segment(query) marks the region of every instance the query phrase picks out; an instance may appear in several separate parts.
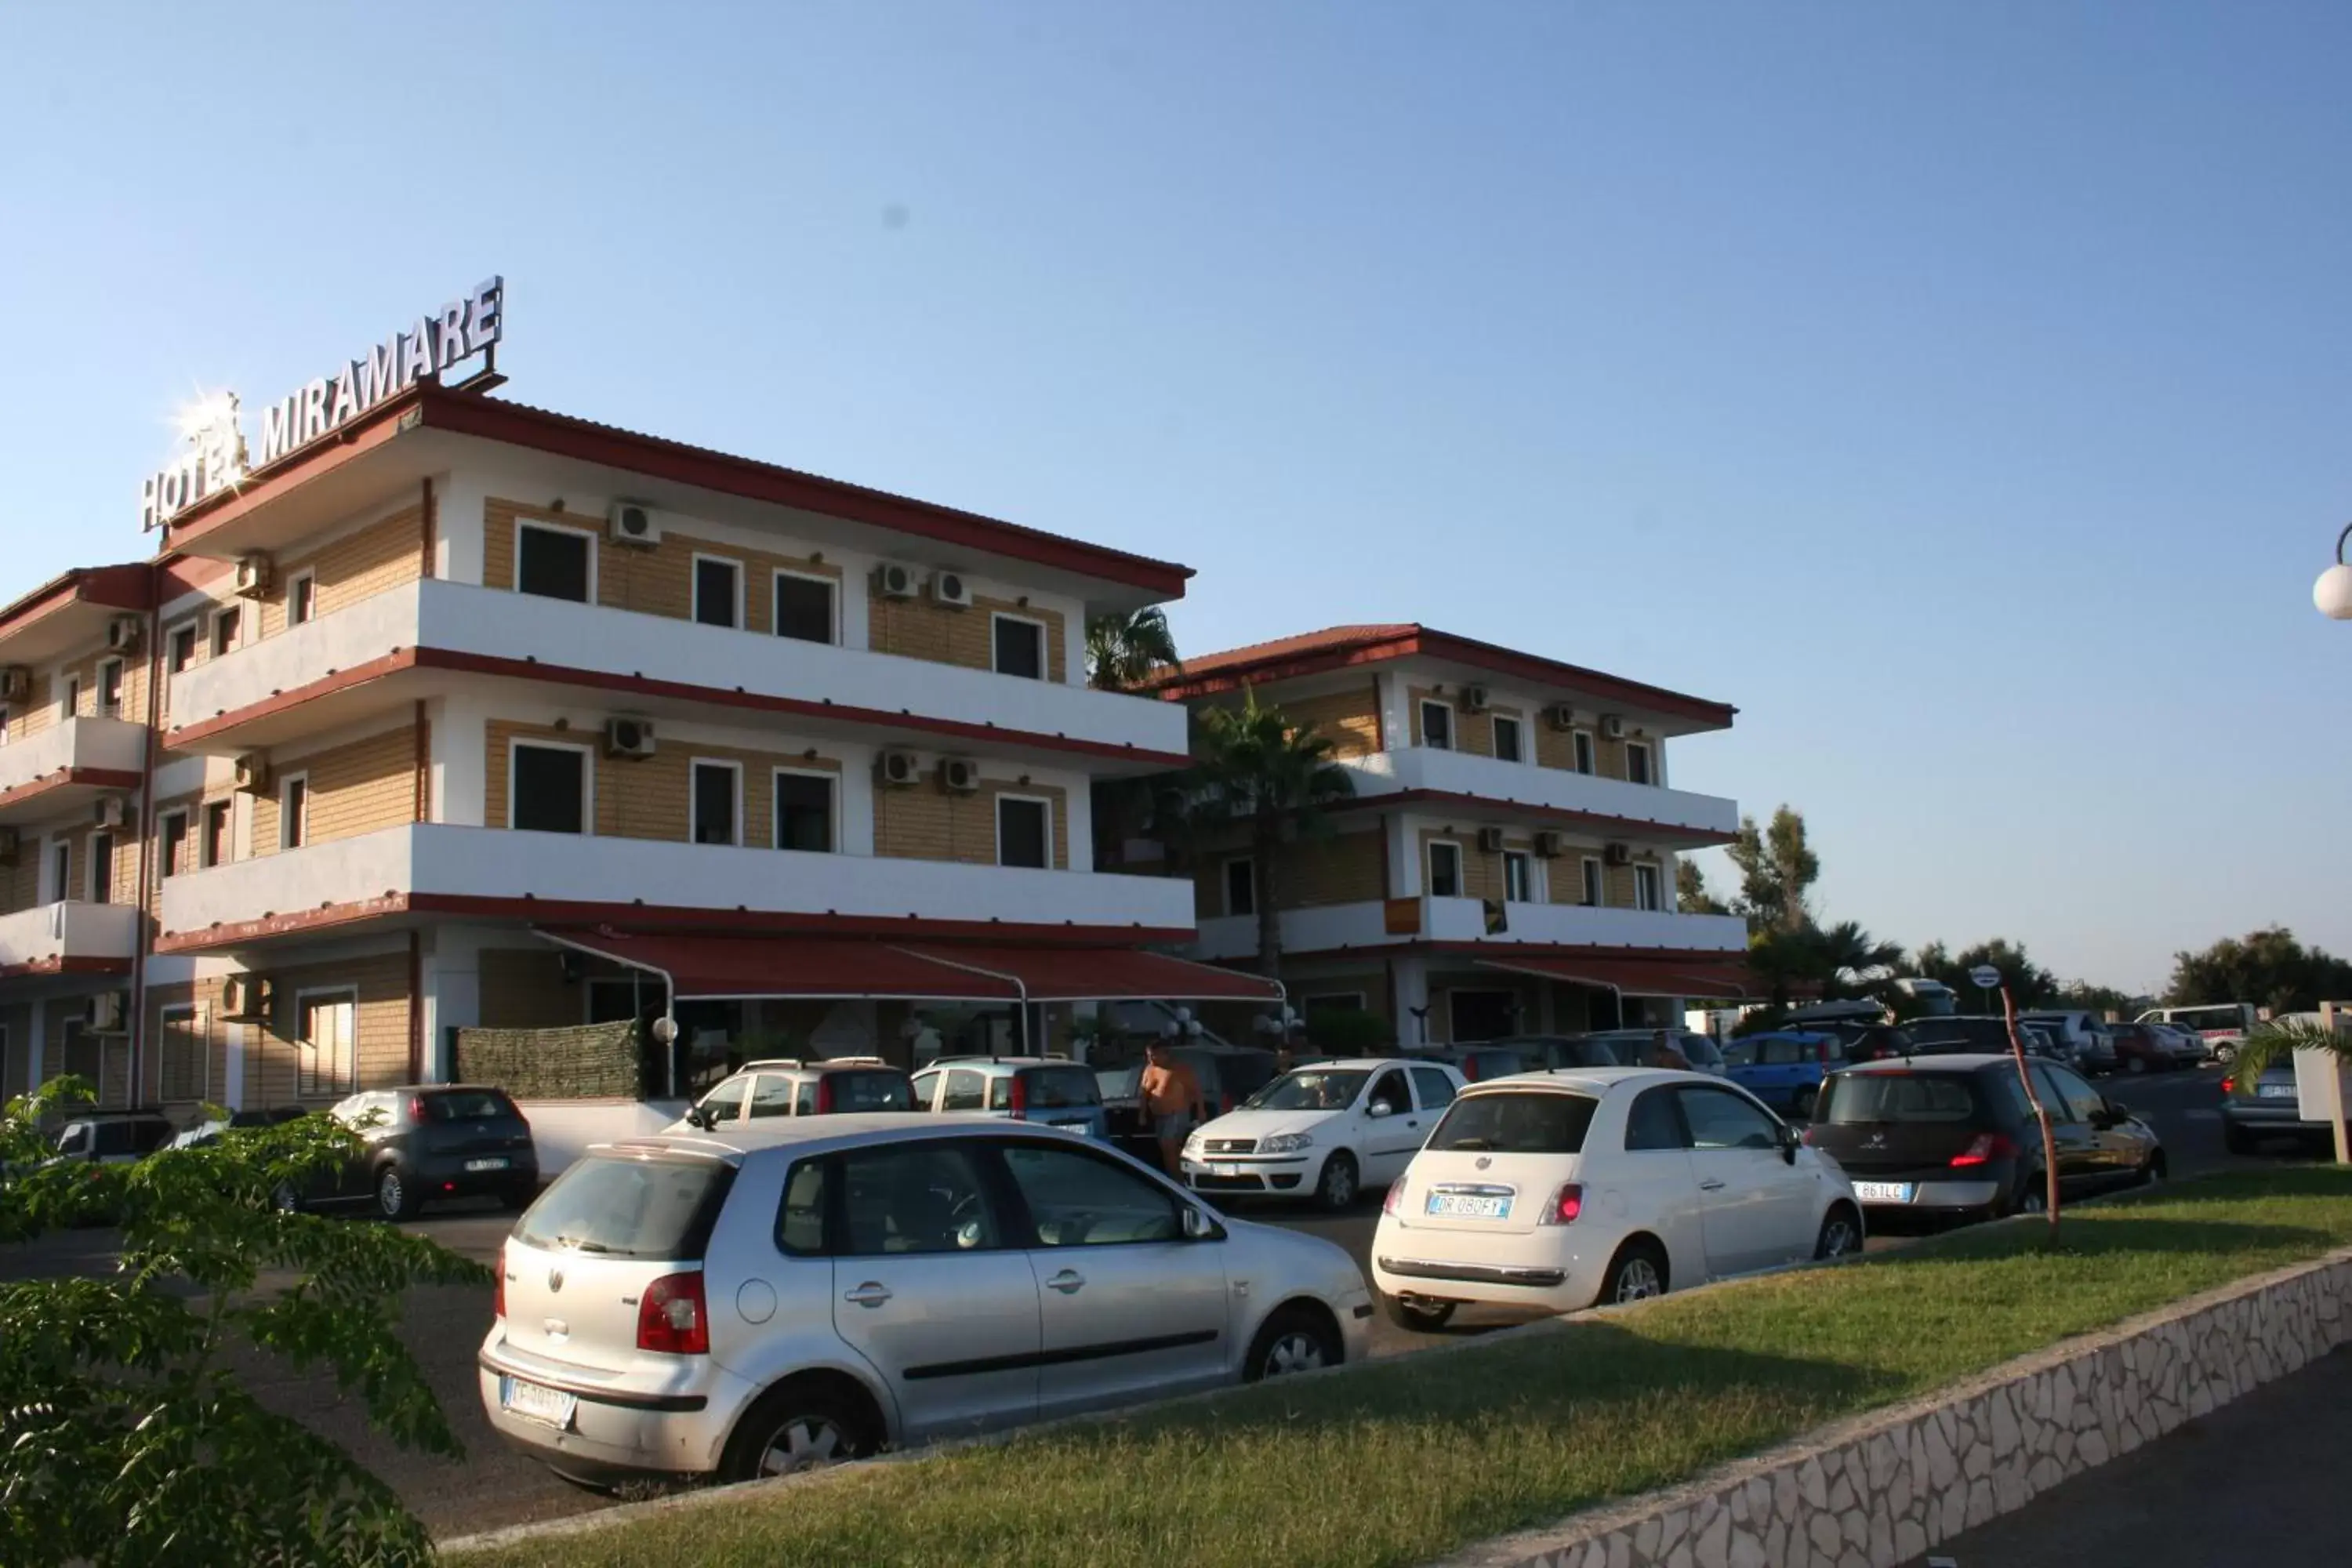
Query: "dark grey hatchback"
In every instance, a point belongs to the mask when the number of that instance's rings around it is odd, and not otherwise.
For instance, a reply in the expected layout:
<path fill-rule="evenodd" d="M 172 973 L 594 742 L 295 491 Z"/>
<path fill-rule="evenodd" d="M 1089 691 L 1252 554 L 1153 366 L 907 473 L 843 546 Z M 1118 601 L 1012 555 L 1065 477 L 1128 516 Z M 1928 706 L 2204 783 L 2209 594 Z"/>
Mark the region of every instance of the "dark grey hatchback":
<path fill-rule="evenodd" d="M 282 1208 L 368 1205 L 385 1219 L 409 1219 L 431 1201 L 491 1196 L 519 1212 L 533 1200 L 539 1185 L 538 1162 L 529 1124 L 507 1093 L 494 1087 L 415 1084 L 350 1095 L 327 1113 L 359 1133 L 363 1149 L 345 1170 L 322 1176 L 302 1194 L 282 1186 L 276 1198 Z"/>

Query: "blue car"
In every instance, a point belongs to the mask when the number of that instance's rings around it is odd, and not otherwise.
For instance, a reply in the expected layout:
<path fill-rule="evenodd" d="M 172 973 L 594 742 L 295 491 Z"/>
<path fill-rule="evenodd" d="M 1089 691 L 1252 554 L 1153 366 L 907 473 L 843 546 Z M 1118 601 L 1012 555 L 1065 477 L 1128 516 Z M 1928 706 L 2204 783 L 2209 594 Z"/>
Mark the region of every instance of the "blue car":
<path fill-rule="evenodd" d="M 1801 1120 L 1810 1118 L 1824 1076 L 1846 1060 L 1843 1044 L 1835 1035 L 1795 1030 L 1775 1030 L 1724 1040 L 1721 1047 L 1729 1078 L 1776 1110 Z"/>

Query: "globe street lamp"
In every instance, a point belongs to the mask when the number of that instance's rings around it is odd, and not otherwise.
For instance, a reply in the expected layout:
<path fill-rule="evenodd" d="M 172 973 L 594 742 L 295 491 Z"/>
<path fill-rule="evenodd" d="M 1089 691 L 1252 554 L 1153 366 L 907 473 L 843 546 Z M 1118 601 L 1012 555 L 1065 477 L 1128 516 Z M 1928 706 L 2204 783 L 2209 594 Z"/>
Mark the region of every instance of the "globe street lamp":
<path fill-rule="evenodd" d="M 2324 615 L 2335 620 L 2352 620 L 2352 565 L 2346 563 L 2345 552 L 2347 541 L 2352 541 L 2352 525 L 2347 525 L 2338 538 L 2337 563 L 2322 573 L 2314 585 L 2313 595 L 2315 607 Z"/>

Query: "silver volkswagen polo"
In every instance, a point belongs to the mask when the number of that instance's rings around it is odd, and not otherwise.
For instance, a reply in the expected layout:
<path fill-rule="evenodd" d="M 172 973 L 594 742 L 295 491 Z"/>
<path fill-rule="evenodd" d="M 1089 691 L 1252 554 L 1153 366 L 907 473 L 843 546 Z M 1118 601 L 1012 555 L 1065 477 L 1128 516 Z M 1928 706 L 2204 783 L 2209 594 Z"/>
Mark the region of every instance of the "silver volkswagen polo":
<path fill-rule="evenodd" d="M 1321 1239 L 1222 1217 L 1156 1173 L 1096 1142 L 1044 1126 L 984 1118 L 856 1114 L 753 1123 L 719 1136 L 668 1134 L 594 1147 L 520 1218 L 499 1259 L 496 1319 L 477 1359 L 485 1411 L 500 1436 L 566 1476 L 593 1486 L 648 1473 L 751 1479 L 907 1445 L 1356 1360 L 1364 1355 L 1372 1302 L 1359 1267 L 1344 1250 Z"/>

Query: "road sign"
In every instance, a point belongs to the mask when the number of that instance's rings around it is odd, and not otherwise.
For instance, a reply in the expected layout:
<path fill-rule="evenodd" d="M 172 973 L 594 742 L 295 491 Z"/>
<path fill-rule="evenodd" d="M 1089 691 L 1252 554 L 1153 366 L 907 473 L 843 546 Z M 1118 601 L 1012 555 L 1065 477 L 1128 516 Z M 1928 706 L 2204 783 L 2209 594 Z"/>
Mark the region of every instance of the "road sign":
<path fill-rule="evenodd" d="M 1973 967 L 1969 975 L 1972 984 L 1982 990 L 1995 990 L 2000 986 L 2001 977 L 1998 968 L 1989 964 Z"/>

